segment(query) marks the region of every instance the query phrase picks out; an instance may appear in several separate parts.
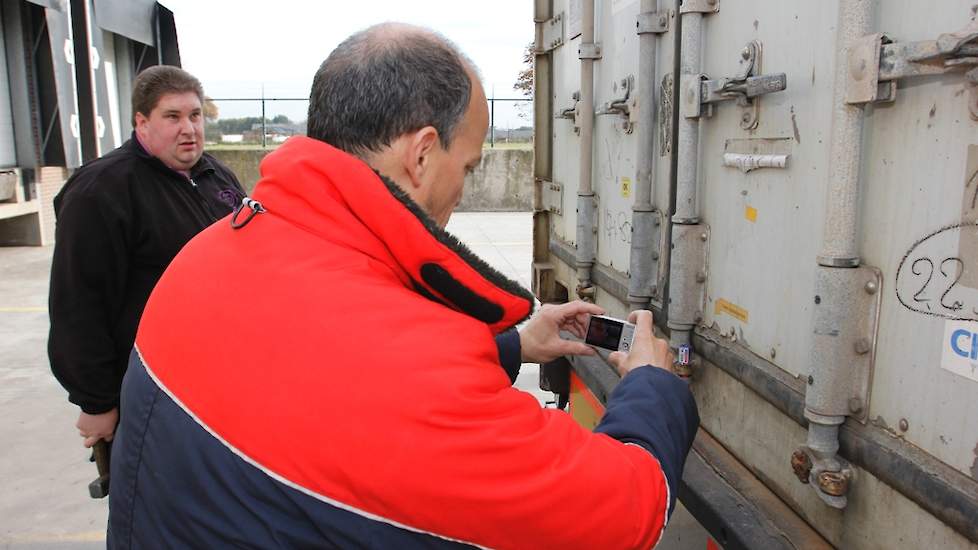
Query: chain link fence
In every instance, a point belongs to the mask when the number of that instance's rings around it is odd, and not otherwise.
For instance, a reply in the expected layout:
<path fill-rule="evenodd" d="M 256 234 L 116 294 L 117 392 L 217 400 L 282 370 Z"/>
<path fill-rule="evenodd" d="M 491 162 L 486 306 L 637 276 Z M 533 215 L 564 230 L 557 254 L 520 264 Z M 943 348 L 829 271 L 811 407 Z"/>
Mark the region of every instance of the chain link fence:
<path fill-rule="evenodd" d="M 237 98 L 213 98 L 209 100 L 205 136 L 210 147 L 227 148 L 274 148 L 293 135 L 306 135 L 306 115 L 309 103 L 307 98 L 275 97 Z M 520 147 L 531 148 L 533 139 L 533 103 L 531 99 L 509 98 L 489 98 L 490 126 L 485 142 L 487 147 Z"/>

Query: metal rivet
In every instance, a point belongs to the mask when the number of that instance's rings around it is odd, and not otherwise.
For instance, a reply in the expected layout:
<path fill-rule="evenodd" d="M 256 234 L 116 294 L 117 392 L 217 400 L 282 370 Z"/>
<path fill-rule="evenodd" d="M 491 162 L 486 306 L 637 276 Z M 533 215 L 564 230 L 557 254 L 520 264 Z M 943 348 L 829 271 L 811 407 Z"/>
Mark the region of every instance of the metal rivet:
<path fill-rule="evenodd" d="M 865 338 L 859 338 L 854 344 L 854 349 L 856 353 L 862 355 L 868 353 L 871 349 L 871 343 Z"/>
<path fill-rule="evenodd" d="M 816 295 L 814 299 L 814 303 L 817 305 L 821 303 L 821 299 L 819 295 Z"/>
<path fill-rule="evenodd" d="M 867 293 L 871 294 L 875 294 L 878 290 L 878 285 L 876 282 L 871 280 L 866 283 L 864 288 Z"/>
<path fill-rule="evenodd" d="M 704 242 L 706 242 L 708 238 L 707 232 L 706 234 L 705 232 L 700 234 L 700 240 Z"/>
<path fill-rule="evenodd" d="M 745 47 L 741 53 L 741 55 L 744 60 L 748 60 L 750 57 L 750 49 Z"/>
<path fill-rule="evenodd" d="M 776 358 L 776 356 L 777 352 L 775 348 L 771 348 L 769 355 L 772 360 Z"/>
<path fill-rule="evenodd" d="M 698 272 L 695 277 L 696 281 L 696 282 L 701 283 L 705 282 L 707 277 L 706 278 L 706 274 L 702 272 Z"/>
<path fill-rule="evenodd" d="M 848 407 L 851 413 L 857 414 L 861 412 L 863 407 L 861 399 L 857 398 L 858 397 L 854 397 L 850 399 L 849 398 Z"/>
<path fill-rule="evenodd" d="M 909 427 L 909 424 L 906 418 L 901 418 L 899 422 L 899 427 L 900 431 L 904 432 L 908 431 Z"/>
<path fill-rule="evenodd" d="M 813 376 L 809 375 L 807 382 L 808 382 L 808 385 L 812 385 L 814 384 L 814 380 Z"/>

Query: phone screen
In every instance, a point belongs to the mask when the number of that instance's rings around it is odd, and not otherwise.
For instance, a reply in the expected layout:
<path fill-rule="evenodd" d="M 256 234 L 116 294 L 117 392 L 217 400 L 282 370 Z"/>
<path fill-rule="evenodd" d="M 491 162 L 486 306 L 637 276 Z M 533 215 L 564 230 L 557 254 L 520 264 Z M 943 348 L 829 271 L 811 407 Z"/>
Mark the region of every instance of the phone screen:
<path fill-rule="evenodd" d="M 624 323 L 610 319 L 592 316 L 590 320 L 585 340 L 587 344 L 596 346 L 611 350 L 616 350 L 618 349 Z"/>

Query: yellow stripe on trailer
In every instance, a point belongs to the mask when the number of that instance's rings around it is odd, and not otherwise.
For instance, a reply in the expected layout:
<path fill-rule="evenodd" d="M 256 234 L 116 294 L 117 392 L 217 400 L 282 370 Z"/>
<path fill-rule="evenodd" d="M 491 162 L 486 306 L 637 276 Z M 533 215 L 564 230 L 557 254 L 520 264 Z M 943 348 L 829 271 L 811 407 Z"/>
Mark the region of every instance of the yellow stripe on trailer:
<path fill-rule="evenodd" d="M 569 411 L 573 419 L 586 429 L 593 430 L 600 421 L 605 411 L 605 408 L 577 374 L 571 370 L 570 382 Z"/>

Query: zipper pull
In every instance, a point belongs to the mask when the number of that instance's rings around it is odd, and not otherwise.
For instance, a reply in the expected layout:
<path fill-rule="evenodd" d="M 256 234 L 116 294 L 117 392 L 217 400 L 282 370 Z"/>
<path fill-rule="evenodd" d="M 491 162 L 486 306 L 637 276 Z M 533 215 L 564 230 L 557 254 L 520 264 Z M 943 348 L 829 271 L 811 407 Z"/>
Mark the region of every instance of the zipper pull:
<path fill-rule="evenodd" d="M 194 188 L 197 188 L 197 185 L 193 179 L 194 178 L 188 178 L 189 181 Z"/>

